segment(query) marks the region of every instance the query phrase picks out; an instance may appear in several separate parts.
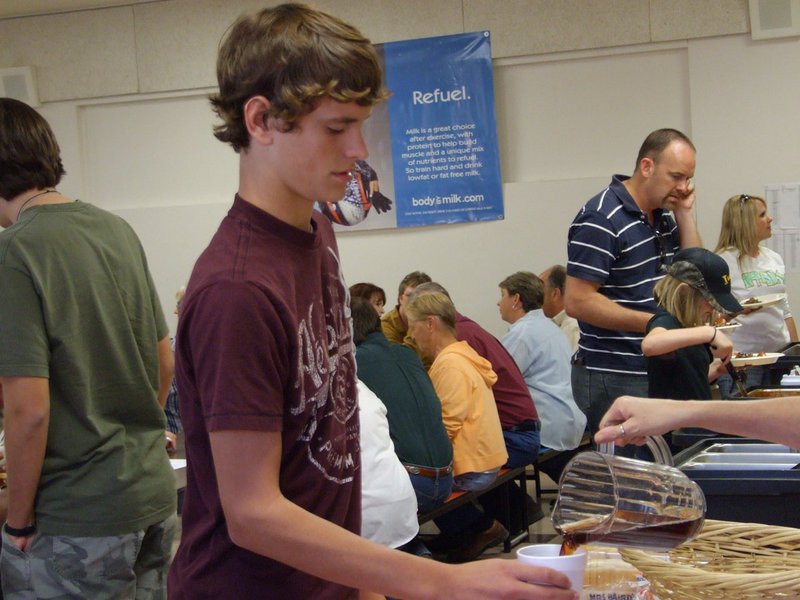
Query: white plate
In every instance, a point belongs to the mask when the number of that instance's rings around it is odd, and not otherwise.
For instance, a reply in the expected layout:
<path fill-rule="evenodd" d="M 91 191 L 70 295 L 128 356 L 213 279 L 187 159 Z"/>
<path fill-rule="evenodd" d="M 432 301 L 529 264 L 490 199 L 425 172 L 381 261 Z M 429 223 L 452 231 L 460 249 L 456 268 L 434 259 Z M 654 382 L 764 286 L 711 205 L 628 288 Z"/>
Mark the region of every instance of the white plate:
<path fill-rule="evenodd" d="M 716 329 L 720 331 L 727 332 L 735 329 L 743 325 L 737 321 L 730 321 L 722 325 L 716 326 Z"/>
<path fill-rule="evenodd" d="M 741 300 L 739 301 L 743 308 L 747 309 L 750 308 L 756 308 L 771 305 L 780 302 L 786 298 L 786 293 L 776 293 L 774 294 L 769 294 L 761 296 L 757 296 L 752 299 L 758 302 L 746 302 L 746 300 Z"/>
<path fill-rule="evenodd" d="M 781 383 L 782 386 L 796 386 L 800 385 L 800 376 L 796 375 L 787 375 L 782 376 Z"/>
<path fill-rule="evenodd" d="M 779 358 L 783 356 L 783 353 L 765 353 L 765 356 L 756 356 L 743 358 L 731 357 L 731 363 L 734 367 L 753 366 L 772 364 L 776 362 Z"/>

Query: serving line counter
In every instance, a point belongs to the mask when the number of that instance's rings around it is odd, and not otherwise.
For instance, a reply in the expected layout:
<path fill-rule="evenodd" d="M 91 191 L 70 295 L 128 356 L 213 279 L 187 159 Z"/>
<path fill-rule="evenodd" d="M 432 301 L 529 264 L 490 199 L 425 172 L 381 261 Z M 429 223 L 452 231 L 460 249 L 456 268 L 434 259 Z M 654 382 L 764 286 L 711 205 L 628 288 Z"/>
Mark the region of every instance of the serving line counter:
<path fill-rule="evenodd" d="M 800 528 L 800 451 L 778 444 L 774 444 L 752 439 L 715 437 L 702 440 L 675 456 L 675 465 L 702 488 L 707 500 L 707 518 L 721 520 L 744 522 L 754 522 Z"/>

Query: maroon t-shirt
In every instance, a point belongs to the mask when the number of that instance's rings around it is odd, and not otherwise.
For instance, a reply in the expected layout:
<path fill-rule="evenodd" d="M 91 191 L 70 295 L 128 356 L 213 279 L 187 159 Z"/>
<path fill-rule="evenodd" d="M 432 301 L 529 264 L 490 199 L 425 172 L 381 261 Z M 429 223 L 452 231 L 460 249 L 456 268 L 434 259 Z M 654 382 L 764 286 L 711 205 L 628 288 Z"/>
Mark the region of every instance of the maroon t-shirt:
<path fill-rule="evenodd" d="M 360 464 L 355 363 L 347 303 L 347 292 L 340 271 L 337 247 L 330 223 L 315 211 L 312 232 L 304 232 L 278 220 L 238 197 L 195 267 L 183 302 L 177 337 L 176 377 L 186 442 L 187 482 L 183 506 L 181 543 L 169 574 L 169 598 L 351 598 L 355 590 L 327 582 L 236 546 L 229 537 L 220 502 L 208 432 L 228 430 L 282 431 L 281 491 L 290 501 L 355 533 L 360 533 Z M 242 455 L 240 468 L 247 469 L 250 458 Z"/>
<path fill-rule="evenodd" d="M 492 388 L 502 427 L 508 428 L 527 420 L 538 420 L 538 415 L 529 390 L 521 373 L 513 358 L 497 338 L 470 319 L 458 313 L 456 320 L 457 338 L 468 343 L 477 353 L 488 360 L 498 377 L 497 381 Z"/>

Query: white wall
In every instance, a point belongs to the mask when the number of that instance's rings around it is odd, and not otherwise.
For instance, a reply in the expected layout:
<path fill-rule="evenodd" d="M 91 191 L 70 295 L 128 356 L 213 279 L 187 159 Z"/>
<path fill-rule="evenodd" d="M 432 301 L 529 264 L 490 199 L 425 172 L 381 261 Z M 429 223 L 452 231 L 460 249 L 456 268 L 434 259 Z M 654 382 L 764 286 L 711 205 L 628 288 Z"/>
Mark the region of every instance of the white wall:
<path fill-rule="evenodd" d="M 698 147 L 698 213 L 702 234 L 708 246 L 716 241 L 721 205 L 728 196 L 741 191 L 758 194 L 766 183 L 800 180 L 800 116 L 795 106 L 800 89 L 796 76 L 800 47 L 796 39 L 752 43 L 748 36 L 738 35 L 609 51 L 591 51 L 495 61 L 495 79 L 506 219 L 498 222 L 339 234 L 339 243 L 348 282 L 371 281 L 384 288 L 391 304 L 399 280 L 410 270 L 423 269 L 449 289 L 459 308 L 498 335 L 506 329 L 496 312 L 497 283 L 516 269 L 539 271 L 566 258 L 566 229 L 583 202 L 606 185 L 612 173 L 630 173 L 639 144 L 650 130 L 664 126 L 678 127 L 692 136 Z M 193 264 L 233 197 L 236 179 L 236 156 L 211 136 L 212 115 L 203 91 L 175 95 L 143 96 L 49 103 L 40 108 L 56 129 L 69 173 L 62 187 L 65 192 L 117 212 L 130 221 L 143 240 L 167 315 L 172 315 L 174 291 L 187 280 Z M 791 295 L 800 298 L 800 277 L 789 277 Z"/>
<path fill-rule="evenodd" d="M 326 0 L 321 6 L 353 21 L 377 42 L 487 28 L 493 32 L 497 115 L 506 212 L 505 221 L 414 229 L 343 233 L 338 238 L 348 282 L 371 281 L 384 288 L 392 304 L 399 279 L 410 270 L 423 269 L 448 288 L 460 309 L 498 335 L 506 329 L 496 313 L 497 282 L 517 269 L 539 271 L 566 258 L 566 229 L 582 203 L 606 185 L 612 173 L 630 173 L 641 139 L 654 128 L 669 126 L 685 130 L 698 146 L 698 218 L 706 246 L 716 241 L 722 202 L 736 192 L 761 193 L 765 184 L 800 180 L 800 115 L 796 106 L 800 91 L 800 38 L 752 42 L 749 36 L 745 0 L 650 0 L 643 11 L 641 0 L 552 3 L 544 0 L 509 0 L 501 4 L 488 0 L 409 0 L 401 10 L 431 18 L 398 20 L 396 2 L 377 0 L 367 14 L 352 0 Z M 210 135 L 213 119 L 205 97 L 213 80 L 213 56 L 220 33 L 239 11 L 262 5 L 260 1 L 167 0 L 145 5 L 23 19 L 0 20 L 0 66 L 35 65 L 40 79 L 41 111 L 52 124 L 61 144 L 68 174 L 61 188 L 65 193 L 113 210 L 130 221 L 143 240 L 167 315 L 172 315 L 174 291 L 188 279 L 191 268 L 231 201 L 236 186 L 236 155 Z M 800 276 L 788 277 L 791 297 L 800 297 Z M 46 50 L 32 42 L 45 33 L 51 44 Z"/>

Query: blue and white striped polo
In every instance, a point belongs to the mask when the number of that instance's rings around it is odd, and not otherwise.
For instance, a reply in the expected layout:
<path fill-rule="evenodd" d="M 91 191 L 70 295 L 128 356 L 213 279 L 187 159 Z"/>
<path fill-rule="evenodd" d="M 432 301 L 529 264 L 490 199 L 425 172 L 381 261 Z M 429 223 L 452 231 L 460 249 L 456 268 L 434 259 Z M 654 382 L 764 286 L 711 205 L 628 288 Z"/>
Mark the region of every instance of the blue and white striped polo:
<path fill-rule="evenodd" d="M 652 294 L 655 283 L 665 275 L 661 266 L 671 264 L 673 254 L 681 247 L 677 227 L 671 211 L 654 210 L 654 225 L 650 225 L 647 216 L 638 206 L 622 183 L 628 176 L 614 175 L 609 187 L 587 202 L 571 224 L 568 237 L 568 275 L 601 285 L 598 292 L 623 307 L 654 313 L 657 306 Z M 579 320 L 580 334 L 578 356 L 589 369 L 646 375 L 646 365 L 641 350 L 642 333 L 611 330 L 600 328 Z"/>

